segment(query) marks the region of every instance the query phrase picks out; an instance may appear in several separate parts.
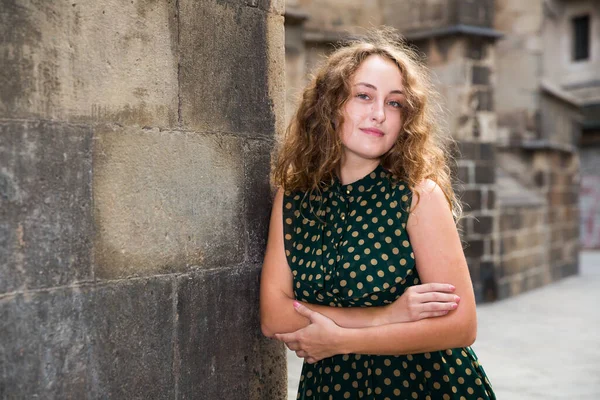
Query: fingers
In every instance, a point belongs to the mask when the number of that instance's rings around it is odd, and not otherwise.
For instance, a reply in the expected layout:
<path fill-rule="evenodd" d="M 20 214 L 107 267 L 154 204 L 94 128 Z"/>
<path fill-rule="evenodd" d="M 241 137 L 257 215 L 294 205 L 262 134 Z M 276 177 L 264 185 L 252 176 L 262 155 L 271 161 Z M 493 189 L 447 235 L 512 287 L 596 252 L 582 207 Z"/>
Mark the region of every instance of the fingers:
<path fill-rule="evenodd" d="M 445 292 L 450 293 L 454 292 L 455 288 L 452 284 L 436 283 L 425 283 L 427 284 L 416 285 L 412 287 L 417 293 L 438 292 Z"/>
<path fill-rule="evenodd" d="M 293 342 L 297 342 L 297 336 L 295 332 L 290 333 L 274 334 L 274 338 L 278 340 L 286 343 Z"/>
<path fill-rule="evenodd" d="M 308 353 L 302 350 L 300 350 L 296 351 L 296 353 L 297 357 L 301 358 L 305 358 L 308 357 Z"/>
<path fill-rule="evenodd" d="M 444 311 L 448 312 L 457 308 L 458 304 L 454 302 L 429 302 L 427 303 L 422 303 L 420 308 L 421 308 L 420 312 L 433 312 Z"/>
<path fill-rule="evenodd" d="M 302 348 L 301 347 L 299 343 L 300 342 L 284 342 L 287 347 L 292 351 L 297 351 Z"/>
<path fill-rule="evenodd" d="M 439 292 L 426 292 L 428 293 L 423 293 L 419 295 L 419 301 L 423 303 L 433 302 L 444 303 L 459 303 L 460 299 L 457 295 Z"/>
<path fill-rule="evenodd" d="M 420 318 L 423 319 L 437 317 L 444 316 L 448 314 L 448 311 L 437 311 L 435 312 L 425 312 L 420 314 Z"/>
<path fill-rule="evenodd" d="M 297 301 L 293 301 L 294 308 L 298 313 L 311 320 L 312 322 L 312 317 L 314 313 L 314 312 L 307 307 L 305 306 L 301 303 Z"/>

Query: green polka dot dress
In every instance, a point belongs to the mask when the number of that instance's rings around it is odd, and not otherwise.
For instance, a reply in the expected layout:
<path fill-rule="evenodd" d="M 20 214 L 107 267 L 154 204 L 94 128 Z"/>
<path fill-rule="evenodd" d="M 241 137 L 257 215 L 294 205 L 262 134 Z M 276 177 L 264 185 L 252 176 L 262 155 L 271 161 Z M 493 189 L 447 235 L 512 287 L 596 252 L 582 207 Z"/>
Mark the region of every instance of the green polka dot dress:
<path fill-rule="evenodd" d="M 285 253 L 294 277 L 294 292 L 297 299 L 305 302 L 340 307 L 358 307 L 379 306 L 391 303 L 409 287 L 420 283 L 406 226 L 411 198 L 411 192 L 405 183 L 396 181 L 382 166 L 378 166 L 371 174 L 349 185 L 342 185 L 337 181 L 319 193 L 285 192 L 283 207 Z M 434 352 L 399 356 L 383 356 L 348 354 L 331 357 L 312 364 L 304 363 L 298 391 L 298 399 L 495 399 L 491 386 L 473 351 L 469 348 L 457 348 Z"/>

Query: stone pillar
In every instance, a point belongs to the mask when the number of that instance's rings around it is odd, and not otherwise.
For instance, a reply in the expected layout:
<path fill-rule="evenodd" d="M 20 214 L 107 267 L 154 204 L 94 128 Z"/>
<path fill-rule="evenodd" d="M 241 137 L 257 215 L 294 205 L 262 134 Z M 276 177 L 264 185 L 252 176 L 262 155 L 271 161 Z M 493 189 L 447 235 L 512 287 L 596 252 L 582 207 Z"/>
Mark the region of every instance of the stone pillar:
<path fill-rule="evenodd" d="M 458 151 L 455 155 L 456 159 L 456 189 L 464 208 L 464 217 L 460 224 L 465 253 L 473 282 L 477 301 L 491 301 L 497 299 L 497 281 L 498 255 L 497 240 L 498 214 L 496 204 L 496 161 L 495 157 L 496 119 L 493 103 L 493 87 L 492 82 L 494 53 L 493 37 L 484 37 L 472 35 L 465 35 L 456 37 L 434 38 L 429 40 L 429 57 L 434 74 L 441 80 L 439 84 L 445 104 L 450 111 L 447 124 L 453 137 L 457 142 Z"/>
<path fill-rule="evenodd" d="M 442 96 L 442 107 L 447 110 L 446 127 L 448 132 L 458 143 L 456 181 L 456 190 L 462 201 L 465 213 L 460 225 L 462 238 L 477 301 L 490 301 L 497 298 L 497 279 L 498 257 L 497 238 L 498 215 L 496 205 L 495 147 L 496 135 L 496 115 L 493 104 L 494 44 L 500 34 L 491 28 L 494 14 L 494 4 L 492 0 L 479 1 L 459 0 L 411 0 L 400 3 L 390 0 L 383 3 L 389 11 L 386 15 L 386 22 L 399 28 L 408 40 L 418 47 L 425 55 L 427 63 L 433 74 L 435 83 Z"/>
<path fill-rule="evenodd" d="M 1 0 L 0 5 L 0 171 L 0 398 L 133 398 L 286 399 L 285 351 L 280 344 L 262 337 L 259 328 L 258 303 L 259 278 L 270 208 L 269 159 L 275 133 L 283 130 L 284 119 L 283 0 L 131 1 L 102 1 L 52 2 Z"/>
<path fill-rule="evenodd" d="M 498 63 L 496 105 L 498 117 L 498 164 L 505 175 L 498 198 L 502 220 L 500 226 L 500 246 L 502 250 L 500 263 L 499 298 L 508 297 L 578 272 L 579 224 L 578 194 L 579 188 L 579 160 L 576 145 L 580 135 L 580 109 L 581 93 L 570 92 L 561 84 L 563 77 L 581 75 L 581 71 L 568 71 L 570 52 L 563 46 L 571 31 L 564 29 L 555 30 L 561 19 L 567 22 L 567 13 L 560 9 L 567 3 L 542 1 L 496 0 L 495 28 L 507 33 L 505 39 L 499 42 L 496 48 Z"/>

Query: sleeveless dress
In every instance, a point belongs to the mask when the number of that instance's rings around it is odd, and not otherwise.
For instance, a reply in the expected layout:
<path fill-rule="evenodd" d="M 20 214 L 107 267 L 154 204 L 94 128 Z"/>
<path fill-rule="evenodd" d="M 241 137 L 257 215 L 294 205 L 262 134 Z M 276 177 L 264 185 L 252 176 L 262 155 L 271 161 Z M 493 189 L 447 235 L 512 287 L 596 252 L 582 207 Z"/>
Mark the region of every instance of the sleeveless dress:
<path fill-rule="evenodd" d="M 406 226 L 411 198 L 411 192 L 406 183 L 394 179 L 381 165 L 371 173 L 350 185 L 342 185 L 337 181 L 319 193 L 285 192 L 283 201 L 284 239 L 286 257 L 294 278 L 294 291 L 296 299 L 309 303 L 341 307 L 360 307 L 379 306 L 391 303 L 409 287 L 420 283 Z M 334 356 L 312 364 L 304 362 L 297 399 L 432 399 L 496 399 L 491 386 L 473 351 L 468 347 L 410 355 L 390 356 L 347 354 Z"/>

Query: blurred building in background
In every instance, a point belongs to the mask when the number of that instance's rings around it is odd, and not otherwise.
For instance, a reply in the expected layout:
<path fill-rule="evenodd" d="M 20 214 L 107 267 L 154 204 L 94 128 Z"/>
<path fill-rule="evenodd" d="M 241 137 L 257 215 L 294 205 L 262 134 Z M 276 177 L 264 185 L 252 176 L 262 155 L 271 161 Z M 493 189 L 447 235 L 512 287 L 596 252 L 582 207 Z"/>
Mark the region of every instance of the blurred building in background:
<path fill-rule="evenodd" d="M 466 254 L 478 301 L 489 301 L 507 297 L 577 273 L 580 239 L 585 247 L 600 248 L 600 48 L 600 1 L 532 0 L 287 0 L 285 13 L 287 93 L 286 114 L 290 119 L 298 96 L 311 71 L 336 43 L 346 38 L 359 35 L 367 28 L 383 24 L 395 27 L 424 54 L 447 110 L 447 131 L 457 142 L 460 153 L 456 167 L 457 188 L 465 205 L 466 217 L 461 221 Z"/>

